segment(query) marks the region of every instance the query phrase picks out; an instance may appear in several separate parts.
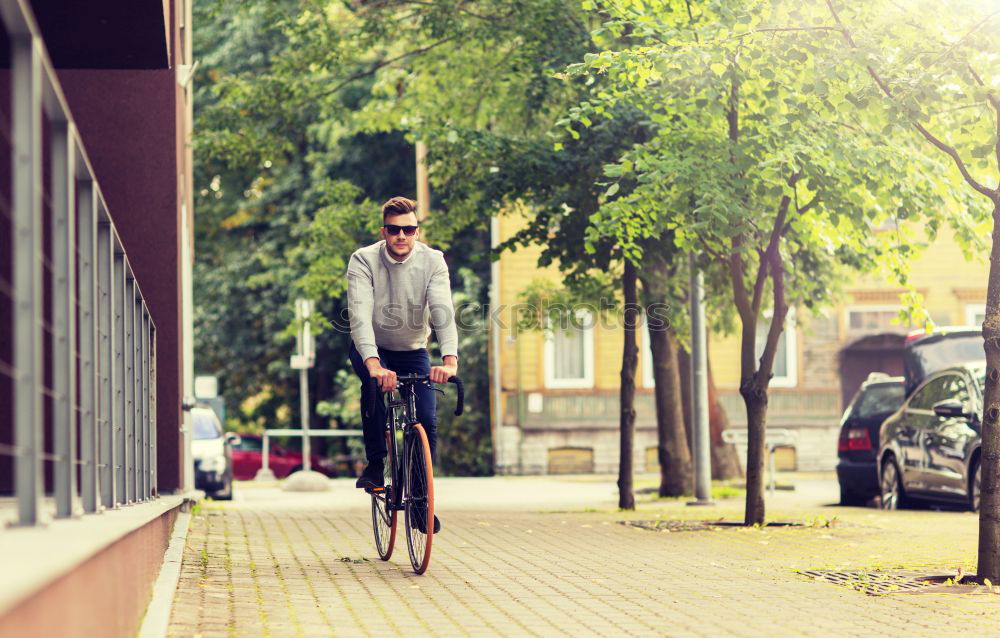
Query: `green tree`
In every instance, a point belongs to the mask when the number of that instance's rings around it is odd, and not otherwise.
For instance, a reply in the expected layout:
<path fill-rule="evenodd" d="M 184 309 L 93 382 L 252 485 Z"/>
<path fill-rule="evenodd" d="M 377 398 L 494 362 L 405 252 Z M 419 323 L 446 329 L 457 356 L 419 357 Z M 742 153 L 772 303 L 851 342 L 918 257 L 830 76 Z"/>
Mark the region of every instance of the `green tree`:
<path fill-rule="evenodd" d="M 985 321 L 982 326 L 987 367 L 983 411 L 982 452 L 972 472 L 982 471 L 978 579 L 1000 580 L 1000 184 L 1000 77 L 995 60 L 1000 52 L 1000 9 L 987 3 L 964 1 L 947 2 L 926 0 L 910 3 L 877 2 L 853 5 L 825 0 L 825 16 L 840 48 L 826 44 L 827 59 L 854 71 L 847 80 L 852 104 L 861 112 L 884 121 L 887 135 L 922 143 L 950 164 L 947 176 L 959 189 L 964 186 L 969 197 L 967 214 L 973 224 L 985 219 L 993 223 Z M 962 239 L 973 244 L 984 224 L 976 224 Z"/>
<path fill-rule="evenodd" d="M 630 335 L 634 338 L 631 314 L 638 300 L 624 301 L 632 287 L 622 249 L 614 237 L 590 234 L 591 220 L 601 206 L 604 165 L 649 137 L 649 130 L 640 111 L 624 108 L 571 136 L 566 135 L 554 146 L 546 140 L 507 146 L 496 154 L 495 170 L 474 187 L 483 199 L 496 205 L 513 200 L 530 206 L 528 224 L 502 247 L 511 249 L 528 244 L 541 246 L 540 266 L 558 265 L 572 294 L 572 303 L 603 306 L 602 301 L 625 302 L 618 317 L 625 332 L 621 391 L 621 441 L 619 470 L 620 504 L 623 508 L 635 507 L 631 486 L 632 432 L 634 421 L 634 359 L 628 356 Z M 651 246 L 640 266 L 644 306 L 665 309 L 667 317 L 655 317 L 652 326 L 654 369 L 661 477 L 660 494 L 666 496 L 682 495 L 689 490 L 691 466 L 680 403 L 680 381 L 677 370 L 676 339 L 670 322 L 663 319 L 678 318 L 676 296 L 656 277 L 669 267 L 672 244 L 667 232 L 663 237 L 649 238 L 645 243 Z M 596 272 L 614 276 L 621 284 L 620 296 L 607 278 L 597 277 Z"/>
<path fill-rule="evenodd" d="M 447 248 L 453 275 L 468 264 L 481 282 L 489 265 L 484 252 L 488 214 L 464 186 L 466 174 L 488 172 L 489 163 L 469 167 L 459 140 L 480 137 L 487 143 L 548 131 L 566 88 L 552 73 L 580 55 L 589 35 L 578 8 L 562 1 L 341 3 L 258 0 L 244 3 L 220 2 L 199 4 L 199 37 L 198 154 L 200 183 L 219 183 L 219 190 L 206 189 L 199 222 L 201 237 L 214 239 L 210 254 L 201 255 L 205 305 L 220 315 L 240 306 L 246 331 L 222 331 L 219 315 L 207 315 L 199 325 L 201 362 L 222 370 L 232 394 L 246 396 L 269 384 L 277 385 L 268 419 L 295 394 L 285 362 L 290 334 L 290 298 L 305 291 L 321 300 L 318 313 L 335 321 L 344 310 L 338 269 L 369 229 L 357 220 L 371 201 L 413 191 L 412 142 L 419 137 L 431 143 L 437 205 L 424 233 L 438 247 Z M 340 405 L 333 380 L 346 361 L 348 338 L 342 331 L 328 330 L 319 337 L 316 399 Z M 466 367 L 486 353 L 463 353 L 462 377 L 474 388 L 485 366 Z M 487 392 L 469 392 L 470 403 L 487 401 Z M 468 347 L 484 349 L 482 340 L 469 337 Z M 471 405 L 468 419 L 487 412 Z M 484 299 L 487 291 L 481 283 L 476 297 Z M 287 197 L 278 199 L 277 183 Z M 473 446 L 466 457 L 479 454 Z"/>
<path fill-rule="evenodd" d="M 261 426 L 297 423 L 298 383 L 287 362 L 294 343 L 292 302 L 297 295 L 317 295 L 320 315 L 334 317 L 342 311 L 339 298 L 317 294 L 324 276 L 332 286 L 342 279 L 329 276 L 356 246 L 371 239 L 378 212 L 371 200 L 413 190 L 413 162 L 402 134 L 335 134 L 336 124 L 325 120 L 318 107 L 272 112 L 272 102 L 279 97 L 266 90 L 254 94 L 261 102 L 249 100 L 243 88 L 255 78 L 273 89 L 282 73 L 286 53 L 294 47 L 284 24 L 283 4 L 268 2 L 196 4 L 194 48 L 199 62 L 196 102 L 195 229 L 196 366 L 220 376 L 231 414 L 240 414 L 236 407 L 249 397 L 260 397 L 246 418 Z M 317 337 L 318 362 L 310 375 L 313 401 L 335 399 L 340 390 L 333 380 L 347 362 L 348 337 L 330 329 Z M 310 227 L 317 218 L 327 246 L 308 242 Z"/>
<path fill-rule="evenodd" d="M 939 167 L 884 135 L 862 118 L 848 117 L 837 107 L 848 99 L 835 82 L 835 71 L 813 63 L 812 30 L 787 27 L 795 9 L 780 3 L 718 1 L 693 6 L 676 2 L 600 3 L 600 10 L 610 17 L 602 27 L 616 33 L 629 31 L 633 46 L 603 51 L 570 68 L 571 73 L 601 83 L 593 98 L 576 109 L 574 120 L 580 123 L 608 114 L 610 106 L 624 103 L 643 111 L 657 129 L 651 140 L 630 150 L 606 173 L 615 179 L 635 181 L 637 186 L 621 196 L 616 182 L 610 185 L 594 223 L 595 232 L 615 236 L 629 256 L 642 256 L 639 239 L 661 228 L 674 229 L 680 249 L 698 251 L 703 266 L 724 269 L 741 328 L 741 393 L 747 410 L 748 436 L 746 524 L 764 523 L 763 472 L 768 389 L 777 347 L 790 305 L 812 308 L 828 299 L 841 268 L 873 269 L 881 257 L 908 249 L 873 233 L 871 227 L 886 217 L 927 218 L 937 222 L 944 203 L 941 186 L 923 177 Z M 764 348 L 757 350 L 757 327 L 762 318 L 768 325 Z"/>

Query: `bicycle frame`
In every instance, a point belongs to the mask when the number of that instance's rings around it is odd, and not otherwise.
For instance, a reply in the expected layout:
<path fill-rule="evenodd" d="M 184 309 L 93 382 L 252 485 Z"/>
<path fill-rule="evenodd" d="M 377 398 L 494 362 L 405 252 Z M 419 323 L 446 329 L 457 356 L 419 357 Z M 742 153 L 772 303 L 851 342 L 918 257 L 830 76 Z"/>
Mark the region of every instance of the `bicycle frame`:
<path fill-rule="evenodd" d="M 404 490 L 403 466 L 397 433 L 401 431 L 404 441 L 407 436 L 412 436 L 412 426 L 417 423 L 416 416 L 416 396 L 411 382 L 400 385 L 398 391 L 389 393 L 389 399 L 386 406 L 386 420 L 385 429 L 389 436 L 389 446 L 387 453 L 396 461 L 390 465 L 396 469 L 391 483 L 399 488 L 393 490 L 392 499 L 389 503 L 390 510 L 401 511 L 406 507 L 402 497 Z"/>
<path fill-rule="evenodd" d="M 396 512 L 403 511 L 407 548 L 411 564 L 416 574 L 423 574 L 428 565 L 437 518 L 434 514 L 433 465 L 428 440 L 417 418 L 415 385 L 426 384 L 433 390 L 437 390 L 430 381 L 429 375 L 404 374 L 397 376 L 397 389 L 387 395 L 384 430 L 387 440 L 387 462 L 383 469 L 388 473 L 385 487 L 368 489 L 372 497 L 372 519 L 377 549 L 382 560 L 388 560 L 392 553 L 396 535 Z M 463 383 L 456 375 L 447 380 L 455 384 L 458 398 L 455 412 L 456 416 L 462 414 L 464 399 Z M 373 378 L 370 394 L 382 400 L 379 388 Z"/>
<path fill-rule="evenodd" d="M 405 505 L 402 498 L 403 489 L 403 465 L 396 433 L 401 430 L 404 440 L 413 433 L 412 426 L 418 423 L 416 416 L 416 394 L 413 386 L 418 383 L 429 383 L 427 375 L 405 374 L 398 377 L 397 391 L 387 393 L 389 398 L 386 405 L 386 416 L 385 431 L 390 435 L 387 452 L 394 460 L 395 474 L 392 478 L 394 486 L 399 486 L 391 496 L 390 509 L 396 511 L 403 510 Z M 464 387 L 462 381 L 457 376 L 449 379 L 449 383 L 455 383 L 458 395 L 455 416 L 461 415 L 464 408 Z M 371 382 L 373 396 L 379 396 L 380 390 L 374 378 Z"/>

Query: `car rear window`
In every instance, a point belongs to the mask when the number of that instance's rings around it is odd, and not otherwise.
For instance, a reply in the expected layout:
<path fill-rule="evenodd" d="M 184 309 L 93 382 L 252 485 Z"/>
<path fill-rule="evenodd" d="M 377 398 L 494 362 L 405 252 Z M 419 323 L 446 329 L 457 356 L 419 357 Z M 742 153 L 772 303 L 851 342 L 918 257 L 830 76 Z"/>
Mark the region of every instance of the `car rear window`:
<path fill-rule="evenodd" d="M 195 440 L 213 439 L 221 437 L 221 431 L 215 419 L 208 415 L 196 414 L 194 416 L 193 436 Z"/>
<path fill-rule="evenodd" d="M 905 397 L 905 392 L 903 384 L 880 384 L 869 386 L 863 390 L 861 395 L 855 403 L 852 413 L 852 417 L 865 418 L 881 414 L 888 414 L 896 411 L 902 404 Z"/>
<path fill-rule="evenodd" d="M 259 439 L 246 437 L 242 437 L 240 444 L 236 447 L 241 450 L 248 451 L 262 451 L 262 441 Z"/>

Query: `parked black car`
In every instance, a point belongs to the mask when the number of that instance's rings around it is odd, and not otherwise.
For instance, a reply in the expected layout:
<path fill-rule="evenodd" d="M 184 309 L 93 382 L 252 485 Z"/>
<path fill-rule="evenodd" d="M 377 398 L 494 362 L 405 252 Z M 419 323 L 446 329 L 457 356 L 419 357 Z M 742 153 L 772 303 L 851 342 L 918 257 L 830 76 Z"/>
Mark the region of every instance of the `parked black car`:
<path fill-rule="evenodd" d="M 931 374 L 947 367 L 982 361 L 985 356 L 982 328 L 974 326 L 945 326 L 935 328 L 932 334 L 927 334 L 923 331 L 916 331 L 907 336 L 904 348 L 904 373 L 907 397 Z"/>
<path fill-rule="evenodd" d="M 859 389 L 845 411 L 842 419 L 838 447 L 838 457 L 837 474 L 840 487 L 840 504 L 845 505 L 863 505 L 879 494 L 877 459 L 880 426 L 884 420 L 901 406 L 905 398 L 904 377 L 891 377 L 882 373 L 872 373 Z"/>
<path fill-rule="evenodd" d="M 976 511 L 979 505 L 981 424 L 982 398 L 985 380 L 985 361 L 977 361 L 947 368 L 931 374 L 917 387 L 898 411 L 883 422 L 880 433 L 879 464 L 881 501 L 883 509 L 895 509 L 912 499 L 925 499 L 964 504 Z"/>

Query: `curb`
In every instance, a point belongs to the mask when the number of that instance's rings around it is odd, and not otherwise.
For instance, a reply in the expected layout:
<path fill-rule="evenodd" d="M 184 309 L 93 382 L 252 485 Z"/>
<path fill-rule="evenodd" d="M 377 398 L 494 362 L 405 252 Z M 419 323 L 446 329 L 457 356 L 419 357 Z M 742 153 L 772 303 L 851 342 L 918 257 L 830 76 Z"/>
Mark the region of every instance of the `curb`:
<path fill-rule="evenodd" d="M 153 594 L 138 634 L 138 638 L 163 638 L 167 636 L 171 611 L 180 575 L 186 538 L 192 516 L 191 512 L 181 510 L 175 523 L 159 574 L 153 588 Z"/>

